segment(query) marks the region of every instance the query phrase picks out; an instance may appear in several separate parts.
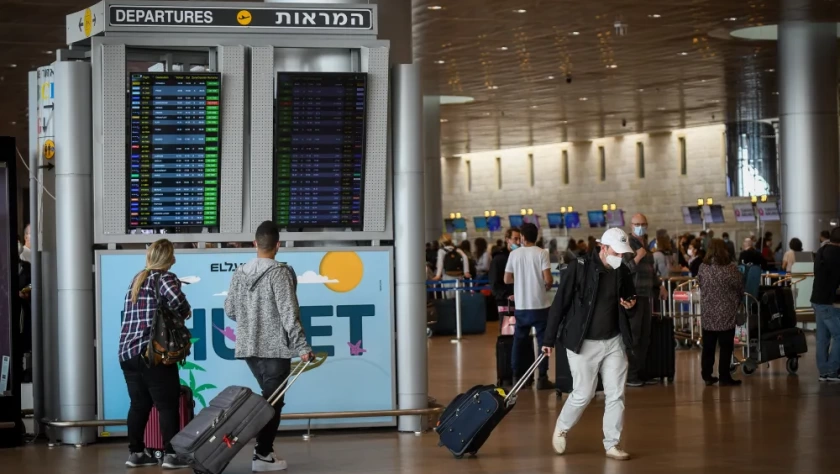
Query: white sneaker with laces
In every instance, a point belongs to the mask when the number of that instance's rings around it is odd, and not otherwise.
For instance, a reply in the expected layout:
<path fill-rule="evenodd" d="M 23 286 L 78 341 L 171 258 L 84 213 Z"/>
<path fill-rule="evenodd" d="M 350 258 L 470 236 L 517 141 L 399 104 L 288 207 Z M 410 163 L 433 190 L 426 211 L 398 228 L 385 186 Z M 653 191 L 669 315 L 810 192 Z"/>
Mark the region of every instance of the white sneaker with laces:
<path fill-rule="evenodd" d="M 563 455 L 566 449 L 567 439 L 567 431 L 559 431 L 556 428 L 552 438 L 552 442 L 554 450 L 558 455 Z"/>
<path fill-rule="evenodd" d="M 284 459 L 277 457 L 272 453 L 266 456 L 262 456 L 254 453 L 252 464 L 252 472 L 270 472 L 283 471 L 287 469 L 287 463 Z"/>
<path fill-rule="evenodd" d="M 621 461 L 630 459 L 630 455 L 626 452 L 622 450 L 619 446 L 614 446 L 605 452 L 607 457 L 616 460 L 621 460 Z"/>

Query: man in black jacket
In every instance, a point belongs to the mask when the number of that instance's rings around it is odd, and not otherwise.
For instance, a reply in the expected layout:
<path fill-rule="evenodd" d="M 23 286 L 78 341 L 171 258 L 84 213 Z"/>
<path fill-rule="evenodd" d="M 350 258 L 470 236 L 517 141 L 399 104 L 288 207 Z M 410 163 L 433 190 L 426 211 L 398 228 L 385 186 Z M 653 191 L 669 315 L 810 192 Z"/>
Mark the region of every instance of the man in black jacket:
<path fill-rule="evenodd" d="M 632 352 L 633 342 L 630 321 L 636 302 L 636 292 L 631 273 L 622 260 L 622 255 L 632 252 L 626 233 L 617 227 L 606 231 L 599 242 L 601 250 L 568 265 L 561 271 L 559 287 L 550 310 L 543 351 L 551 355 L 554 340 L 559 340 L 566 349 L 573 381 L 573 390 L 558 417 L 552 441 L 555 451 L 559 454 L 565 453 L 567 433 L 579 420 L 584 410 L 594 396 L 599 372 L 603 383 L 606 399 L 603 425 L 604 437 L 603 442 L 607 457 L 619 460 L 629 459 L 629 455 L 619 447 L 623 423 L 625 386 L 628 370 L 627 352 Z"/>
<path fill-rule="evenodd" d="M 495 250 L 492 256 L 489 272 L 489 282 L 492 288 L 492 292 L 499 307 L 507 307 L 513 299 L 513 284 L 506 284 L 504 280 L 505 270 L 509 256 L 511 251 L 519 247 L 521 243 L 521 236 L 518 228 L 512 227 L 505 232 L 505 239 L 504 246 Z"/>
<path fill-rule="evenodd" d="M 814 269 L 814 276 L 811 300 L 815 313 L 817 326 L 816 335 L 817 344 L 816 357 L 820 381 L 835 382 L 840 382 L 840 306 L 835 305 L 838 289 L 840 289 L 840 227 L 836 227 L 830 232 L 829 243 L 819 249 L 816 255 Z"/>

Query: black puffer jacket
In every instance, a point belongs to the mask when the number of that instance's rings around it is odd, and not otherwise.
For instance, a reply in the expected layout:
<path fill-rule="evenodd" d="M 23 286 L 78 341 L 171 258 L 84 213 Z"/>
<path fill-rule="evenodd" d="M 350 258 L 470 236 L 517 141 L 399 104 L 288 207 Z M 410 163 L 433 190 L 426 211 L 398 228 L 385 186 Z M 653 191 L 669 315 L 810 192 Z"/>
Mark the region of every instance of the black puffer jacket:
<path fill-rule="evenodd" d="M 510 252 L 506 247 L 493 253 L 489 271 L 489 283 L 498 306 L 507 306 L 508 298 L 514 294 L 513 288 L 513 284 L 505 284 L 504 279 L 505 270 Z"/>
<path fill-rule="evenodd" d="M 546 345 L 552 345 L 561 337 L 562 346 L 578 354 L 591 324 L 591 319 L 594 308 L 594 300 L 598 293 L 599 276 L 598 267 L 603 265 L 598 254 L 590 254 L 561 268 L 559 287 L 551 307 L 544 339 Z M 627 266 L 622 264 L 617 271 L 619 272 L 617 280 L 619 297 L 627 300 L 636 295 L 633 278 Z M 627 353 L 631 353 L 633 341 L 629 318 L 634 315 L 636 309 L 627 310 L 619 305 L 619 327 Z"/>

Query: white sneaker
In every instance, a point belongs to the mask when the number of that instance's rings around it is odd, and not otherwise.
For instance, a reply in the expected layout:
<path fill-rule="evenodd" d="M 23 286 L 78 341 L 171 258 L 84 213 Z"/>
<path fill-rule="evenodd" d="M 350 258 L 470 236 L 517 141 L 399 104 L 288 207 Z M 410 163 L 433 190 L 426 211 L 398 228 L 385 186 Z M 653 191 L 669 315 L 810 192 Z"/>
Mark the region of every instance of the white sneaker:
<path fill-rule="evenodd" d="M 630 459 L 630 455 L 626 452 L 622 450 L 619 446 L 614 446 L 606 451 L 606 457 L 616 460 L 621 460 L 621 461 Z"/>
<path fill-rule="evenodd" d="M 267 456 L 261 456 L 255 453 L 252 462 L 252 472 L 268 472 L 283 471 L 287 469 L 287 463 L 284 459 L 276 457 L 272 452 Z"/>
<path fill-rule="evenodd" d="M 566 449 L 567 439 L 567 431 L 558 431 L 556 428 L 552 438 L 552 442 L 554 450 L 558 455 L 563 455 Z"/>

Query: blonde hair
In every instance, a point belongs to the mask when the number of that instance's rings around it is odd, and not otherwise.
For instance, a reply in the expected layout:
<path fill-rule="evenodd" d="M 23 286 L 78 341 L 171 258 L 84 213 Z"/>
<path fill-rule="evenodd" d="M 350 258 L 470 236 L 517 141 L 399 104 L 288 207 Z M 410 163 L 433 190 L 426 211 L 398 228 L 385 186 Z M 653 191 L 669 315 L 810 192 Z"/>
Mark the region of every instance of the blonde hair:
<path fill-rule="evenodd" d="M 166 271 L 174 264 L 174 246 L 168 239 L 161 239 L 151 244 L 147 250 L 146 259 L 146 267 L 136 275 L 133 281 L 131 291 L 131 299 L 132 303 L 136 303 L 141 289 L 145 281 L 153 270 Z"/>
<path fill-rule="evenodd" d="M 454 244 L 450 235 L 446 233 L 443 233 L 438 240 L 440 247 L 454 246 Z"/>

